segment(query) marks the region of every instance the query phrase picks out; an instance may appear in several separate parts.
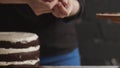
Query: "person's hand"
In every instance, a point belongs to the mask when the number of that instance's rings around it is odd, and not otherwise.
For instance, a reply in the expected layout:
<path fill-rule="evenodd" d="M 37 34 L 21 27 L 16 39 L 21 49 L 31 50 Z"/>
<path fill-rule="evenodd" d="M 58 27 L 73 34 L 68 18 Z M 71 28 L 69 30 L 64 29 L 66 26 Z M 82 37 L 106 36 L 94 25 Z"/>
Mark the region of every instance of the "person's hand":
<path fill-rule="evenodd" d="M 57 4 L 58 0 L 28 0 L 28 4 L 32 9 L 36 15 L 41 15 L 47 13 L 51 13 L 51 9 Z"/>
<path fill-rule="evenodd" d="M 53 15 L 58 18 L 63 18 L 69 16 L 71 14 L 73 7 L 73 5 L 72 0 L 59 0 L 59 1 L 53 9 L 52 12 Z"/>
<path fill-rule="evenodd" d="M 59 1 L 55 7 L 53 8 L 52 13 L 55 17 L 59 18 L 63 18 L 72 16 L 78 13 L 78 12 L 80 8 L 80 4 L 78 0 L 59 0 Z"/>

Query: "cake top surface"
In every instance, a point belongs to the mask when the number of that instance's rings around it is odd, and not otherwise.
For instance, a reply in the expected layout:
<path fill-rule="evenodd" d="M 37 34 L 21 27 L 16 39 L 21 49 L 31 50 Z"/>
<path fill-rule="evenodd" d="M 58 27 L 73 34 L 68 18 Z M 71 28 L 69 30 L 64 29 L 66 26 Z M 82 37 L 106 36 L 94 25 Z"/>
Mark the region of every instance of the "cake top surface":
<path fill-rule="evenodd" d="M 14 43 L 18 42 L 25 43 L 33 41 L 38 39 L 38 35 L 34 33 L 22 32 L 0 32 L 0 41 L 6 41 Z"/>

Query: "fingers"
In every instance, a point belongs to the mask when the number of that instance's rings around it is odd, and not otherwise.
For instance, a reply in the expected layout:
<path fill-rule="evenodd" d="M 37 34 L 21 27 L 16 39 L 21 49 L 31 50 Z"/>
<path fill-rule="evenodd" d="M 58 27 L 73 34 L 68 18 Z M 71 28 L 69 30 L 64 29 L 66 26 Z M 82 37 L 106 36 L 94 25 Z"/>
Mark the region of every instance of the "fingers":
<path fill-rule="evenodd" d="M 67 3 L 68 5 L 68 0 L 60 0 L 58 1 L 62 2 L 65 7 L 66 7 Z"/>
<path fill-rule="evenodd" d="M 58 18 L 63 18 L 67 15 L 67 11 L 63 5 L 62 5 L 60 1 L 54 8 L 52 13 L 53 13 L 54 16 Z"/>
<path fill-rule="evenodd" d="M 48 7 L 47 5 L 42 2 L 40 1 L 42 0 L 29 0 L 28 3 L 28 4 L 31 8 L 35 14 L 36 15 L 41 15 L 47 13 L 51 13 L 51 11 Z"/>
<path fill-rule="evenodd" d="M 68 15 L 67 12 L 68 12 L 66 8 L 65 6 L 64 8 L 64 6 L 60 1 L 57 6 L 59 8 L 57 8 L 60 13 L 64 15 Z"/>
<path fill-rule="evenodd" d="M 44 4 L 50 9 L 52 9 L 58 2 L 58 0 L 40 0 L 40 2 Z"/>
<path fill-rule="evenodd" d="M 58 3 L 54 8 L 52 12 L 53 15 L 58 18 L 63 18 L 69 16 L 72 10 L 72 6 L 70 2 L 66 3 L 68 1 L 64 0 L 61 0 L 61 2 L 58 2 Z M 64 3 L 65 1 L 65 5 Z M 64 1 L 64 2 L 63 3 L 63 1 Z"/>
<path fill-rule="evenodd" d="M 42 11 L 40 10 L 33 11 L 35 12 L 35 15 L 39 16 L 40 15 L 48 13 L 52 13 L 51 12 L 50 10 L 43 9 Z"/>

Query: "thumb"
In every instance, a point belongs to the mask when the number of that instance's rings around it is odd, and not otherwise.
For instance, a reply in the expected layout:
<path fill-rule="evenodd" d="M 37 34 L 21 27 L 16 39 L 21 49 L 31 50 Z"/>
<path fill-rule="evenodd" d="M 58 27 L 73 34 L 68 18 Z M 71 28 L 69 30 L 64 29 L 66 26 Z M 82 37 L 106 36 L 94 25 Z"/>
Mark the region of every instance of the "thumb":
<path fill-rule="evenodd" d="M 58 2 L 58 0 L 41 0 L 41 2 L 47 5 L 49 9 L 53 9 L 53 8 Z"/>

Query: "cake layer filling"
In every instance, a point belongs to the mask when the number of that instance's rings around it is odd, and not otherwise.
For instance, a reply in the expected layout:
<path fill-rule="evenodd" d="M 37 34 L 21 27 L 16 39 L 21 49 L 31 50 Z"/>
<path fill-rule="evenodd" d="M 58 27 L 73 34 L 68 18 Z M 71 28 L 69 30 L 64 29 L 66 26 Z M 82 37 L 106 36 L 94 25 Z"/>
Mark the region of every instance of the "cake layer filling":
<path fill-rule="evenodd" d="M 0 48 L 27 48 L 31 46 L 34 46 L 39 45 L 39 40 L 37 39 L 38 40 L 34 40 L 30 42 L 24 44 L 20 42 L 12 43 L 9 41 L 0 41 Z"/>
<path fill-rule="evenodd" d="M 18 42 L 25 43 L 30 42 L 39 38 L 38 37 L 37 35 L 33 33 L 21 32 L 0 32 L 0 41 L 9 41 L 14 43 Z"/>
<path fill-rule="evenodd" d="M 11 54 L 18 53 L 31 52 L 38 51 L 40 49 L 40 45 L 38 45 L 34 47 L 24 48 L 18 49 L 10 48 L 8 49 L 4 48 L 0 48 L 0 54 Z"/>
<path fill-rule="evenodd" d="M 40 54 L 39 49 L 38 51 L 25 53 L 20 53 L 10 54 L 4 55 L 0 55 L 0 62 L 5 61 L 9 62 L 10 61 L 21 61 L 28 60 L 33 59 L 31 60 L 39 58 Z"/>
<path fill-rule="evenodd" d="M 41 60 L 38 58 L 36 60 L 32 60 L 20 61 L 8 62 L 0 62 L 0 66 L 4 66 L 13 65 L 34 65 Z"/>
<path fill-rule="evenodd" d="M 31 65 L 27 65 L 29 64 L 25 65 L 26 64 L 21 65 L 10 65 L 4 66 L 0 66 L 0 68 L 39 68 L 40 64 L 40 62 L 35 63 L 37 64 Z"/>

